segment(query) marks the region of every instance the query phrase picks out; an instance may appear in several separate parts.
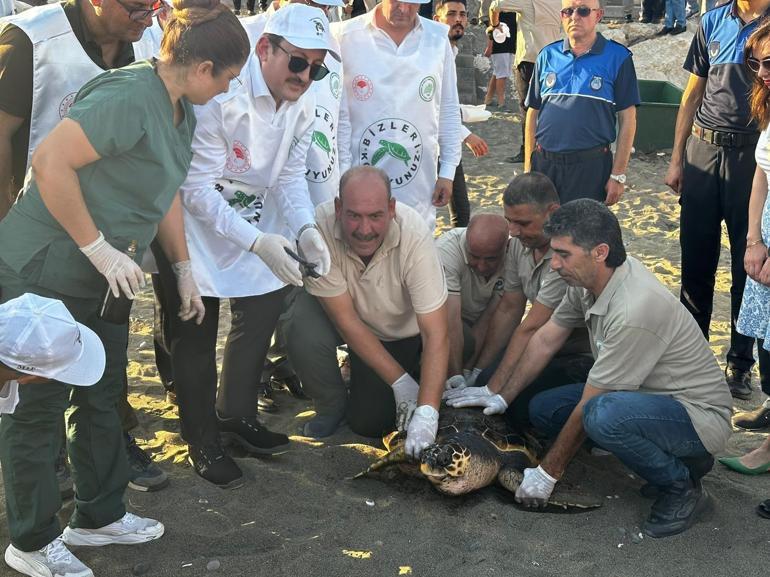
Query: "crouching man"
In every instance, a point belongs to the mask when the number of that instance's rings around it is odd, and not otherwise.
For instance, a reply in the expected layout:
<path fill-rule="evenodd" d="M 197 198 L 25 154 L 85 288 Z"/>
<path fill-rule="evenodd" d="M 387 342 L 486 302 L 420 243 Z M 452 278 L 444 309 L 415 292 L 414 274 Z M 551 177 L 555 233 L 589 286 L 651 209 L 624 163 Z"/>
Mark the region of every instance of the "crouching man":
<path fill-rule="evenodd" d="M 551 265 L 570 286 L 548 322 L 535 333 L 513 374 L 499 394 L 463 400 L 463 406 L 485 406 L 487 412 L 501 412 L 534 380 L 575 328 L 587 326 L 595 362 L 585 382 L 543 391 L 532 399 L 529 409 L 531 424 L 556 440 L 538 468 L 528 469 L 515 497 L 528 506 L 543 506 L 571 460 L 586 437 L 613 454 L 647 483 L 642 494 L 657 496 L 643 530 L 652 538 L 678 534 L 690 527 L 705 503 L 706 495 L 699 480 L 713 467 L 712 454 L 722 449 L 731 432 L 730 417 L 731 397 L 720 368 L 693 318 L 683 306 L 638 260 L 626 256 L 618 221 L 608 208 L 594 200 L 580 199 L 561 206 L 545 226 L 553 252 Z"/>
<path fill-rule="evenodd" d="M 375 167 L 361 166 L 349 170 L 341 177 L 339 197 L 316 208 L 316 222 L 331 253 L 331 271 L 321 278 L 305 278 L 305 291 L 298 296 L 291 312 L 285 335 L 290 358 L 307 394 L 314 399 L 316 416 L 305 425 L 304 435 L 318 438 L 332 435 L 344 417 L 354 432 L 372 437 L 408 426 L 406 449 L 415 458 L 425 446 L 434 441 L 438 420 L 438 409 L 446 378 L 448 355 L 447 317 L 446 308 L 447 291 L 441 266 L 431 233 L 422 217 L 414 210 L 392 199 L 388 175 Z M 349 395 L 337 365 L 336 347 L 343 343 L 349 345 L 351 374 Z M 420 384 L 412 376 L 420 374 Z"/>

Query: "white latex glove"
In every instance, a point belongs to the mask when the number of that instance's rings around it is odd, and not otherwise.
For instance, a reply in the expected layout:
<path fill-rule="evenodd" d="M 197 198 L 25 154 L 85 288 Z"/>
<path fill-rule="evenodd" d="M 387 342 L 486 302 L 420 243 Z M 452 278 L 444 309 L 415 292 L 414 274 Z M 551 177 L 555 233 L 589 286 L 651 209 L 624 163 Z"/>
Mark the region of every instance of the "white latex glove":
<path fill-rule="evenodd" d="M 310 227 L 301 232 L 298 242 L 299 254 L 310 263 L 316 264 L 315 271 L 322 276 L 328 274 L 331 264 L 331 259 L 329 251 L 325 242 L 319 231 L 316 228 Z"/>
<path fill-rule="evenodd" d="M 445 383 L 445 390 L 447 391 L 459 389 L 464 389 L 466 386 L 466 381 L 463 375 L 454 375 L 448 379 Z"/>
<path fill-rule="evenodd" d="M 545 507 L 557 481 L 552 477 L 540 466 L 536 468 L 525 468 L 523 481 L 517 490 L 515 496 L 516 501 L 523 504 L 527 507 Z"/>
<path fill-rule="evenodd" d="M 407 437 L 405 445 L 406 454 L 414 459 L 419 459 L 420 455 L 424 449 L 435 442 L 439 415 L 438 411 L 430 405 L 421 405 L 415 409 L 407 430 Z"/>
<path fill-rule="evenodd" d="M 196 283 L 193 278 L 190 259 L 171 264 L 172 269 L 176 277 L 178 293 L 180 297 L 181 303 L 178 315 L 183 322 L 194 318 L 197 325 L 201 324 L 205 314 L 205 309 Z"/>
<path fill-rule="evenodd" d="M 455 408 L 474 407 L 483 407 L 483 413 L 486 415 L 503 414 L 507 409 L 509 405 L 501 395 L 493 393 L 486 387 L 475 387 L 462 390 L 464 391 L 476 389 L 482 389 L 481 394 L 461 396 L 447 400 L 448 405 Z"/>
<path fill-rule="evenodd" d="M 406 430 L 417 406 L 417 399 L 419 391 L 419 384 L 407 373 L 405 373 L 392 384 L 396 407 L 396 424 L 397 430 L 401 431 Z"/>
<path fill-rule="evenodd" d="M 467 388 L 468 387 L 474 387 L 476 381 L 482 370 L 481 368 L 474 368 L 471 370 L 464 369 L 463 374 L 465 378 Z"/>
<path fill-rule="evenodd" d="M 457 400 L 467 398 L 472 398 L 489 396 L 492 394 L 488 387 L 477 387 L 467 387 L 454 389 L 445 391 L 442 398 L 448 402 L 451 400 Z"/>
<path fill-rule="evenodd" d="M 261 233 L 257 238 L 250 250 L 262 259 L 274 274 L 283 282 L 297 286 L 302 286 L 302 278 L 299 263 L 290 257 L 284 249 L 287 248 L 292 249 L 292 244 L 284 237 L 280 235 L 269 233 Z"/>
<path fill-rule="evenodd" d="M 113 296 L 119 297 L 121 291 L 130 299 L 134 298 L 139 289 L 145 286 L 145 278 L 140 266 L 124 253 L 111 246 L 105 239 L 100 230 L 97 240 L 79 249 L 86 256 L 97 270 L 106 278 Z"/>

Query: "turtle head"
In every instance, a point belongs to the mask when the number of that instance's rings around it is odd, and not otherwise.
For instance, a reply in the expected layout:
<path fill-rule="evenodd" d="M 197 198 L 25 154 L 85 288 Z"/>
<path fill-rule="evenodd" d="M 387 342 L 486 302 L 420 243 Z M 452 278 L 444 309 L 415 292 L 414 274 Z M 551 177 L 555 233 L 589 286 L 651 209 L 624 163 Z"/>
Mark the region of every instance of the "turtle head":
<path fill-rule="evenodd" d="M 469 465 L 471 453 L 468 448 L 456 442 L 441 444 L 435 444 L 428 447 L 422 452 L 420 459 L 421 463 L 420 470 L 432 483 L 440 483 L 451 478 L 463 477 Z"/>

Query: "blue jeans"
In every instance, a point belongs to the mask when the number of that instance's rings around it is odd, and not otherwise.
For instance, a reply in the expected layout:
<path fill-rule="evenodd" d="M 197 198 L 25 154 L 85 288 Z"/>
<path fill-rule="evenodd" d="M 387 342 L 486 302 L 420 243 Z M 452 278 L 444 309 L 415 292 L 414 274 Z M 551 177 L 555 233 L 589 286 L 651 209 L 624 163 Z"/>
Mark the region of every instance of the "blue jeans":
<path fill-rule="evenodd" d="M 685 0 L 666 0 L 665 26 L 670 28 L 674 26 L 675 23 L 680 26 L 686 26 Z"/>
<path fill-rule="evenodd" d="M 626 391 L 607 392 L 592 398 L 584 405 L 583 426 L 589 438 L 596 444 L 615 455 L 630 469 L 647 482 L 662 487 L 689 481 L 690 473 L 682 458 L 708 458 L 709 454 L 701 442 L 683 405 L 669 396 Z M 542 392 L 531 400 L 529 409 L 530 419 L 535 428 L 552 437 L 556 437 L 582 396 L 584 384 L 572 384 Z"/>

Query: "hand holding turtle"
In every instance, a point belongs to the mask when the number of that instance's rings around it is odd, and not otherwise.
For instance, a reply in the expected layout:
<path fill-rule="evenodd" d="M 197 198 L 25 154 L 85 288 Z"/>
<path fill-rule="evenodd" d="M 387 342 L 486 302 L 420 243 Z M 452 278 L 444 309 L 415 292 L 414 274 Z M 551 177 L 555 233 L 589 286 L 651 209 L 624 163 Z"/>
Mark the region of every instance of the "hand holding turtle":
<path fill-rule="evenodd" d="M 524 470 L 524 477 L 522 482 L 516 491 L 515 498 L 516 502 L 524 504 L 527 507 L 543 508 L 545 507 L 557 481 L 552 477 L 540 466 L 536 468 L 529 468 Z"/>
<path fill-rule="evenodd" d="M 413 416 L 408 426 L 405 447 L 407 455 L 418 460 L 423 450 L 435 442 L 436 435 L 438 424 L 439 413 L 436 409 L 429 405 L 421 405 L 415 409 Z"/>
<path fill-rule="evenodd" d="M 323 238 L 320 233 L 314 225 L 307 226 L 299 234 L 298 244 L 300 253 L 308 262 L 316 264 L 315 271 L 322 276 L 329 272 L 331 264 L 331 259 L 329 251 Z"/>
<path fill-rule="evenodd" d="M 286 238 L 278 234 L 266 233 L 261 232 L 249 250 L 259 256 L 273 273 L 277 277 L 283 282 L 297 286 L 302 286 L 302 277 L 298 262 L 292 259 L 285 250 L 285 248 L 291 249 L 292 245 Z"/>
<path fill-rule="evenodd" d="M 458 389 L 463 389 L 467 386 L 465 377 L 462 375 L 455 375 L 446 380 L 445 386 L 445 390 L 448 391 Z"/>
<path fill-rule="evenodd" d="M 484 387 L 468 386 L 466 380 L 466 387 L 457 388 L 445 391 L 442 397 L 450 405 L 449 401 L 455 401 L 461 399 L 467 398 L 484 397 L 492 394 L 490 390 L 485 386 Z"/>
<path fill-rule="evenodd" d="M 474 387 L 476 381 L 483 369 L 476 367 L 471 370 L 465 369 L 463 370 L 463 374 L 465 378 L 465 382 L 467 387 Z"/>
<path fill-rule="evenodd" d="M 419 384 L 407 373 L 405 373 L 392 384 L 396 407 L 396 424 L 397 430 L 401 431 L 406 430 L 412 418 L 413 413 L 417 407 L 417 399 L 419 391 Z"/>
<path fill-rule="evenodd" d="M 503 414 L 507 409 L 509 405 L 502 396 L 493 392 L 486 386 L 482 387 L 470 387 L 462 390 L 463 392 L 470 391 L 475 392 L 447 400 L 447 404 L 452 407 L 458 408 L 471 407 L 482 407 L 485 415 Z M 478 392 L 472 390 L 475 389 L 479 389 Z"/>

